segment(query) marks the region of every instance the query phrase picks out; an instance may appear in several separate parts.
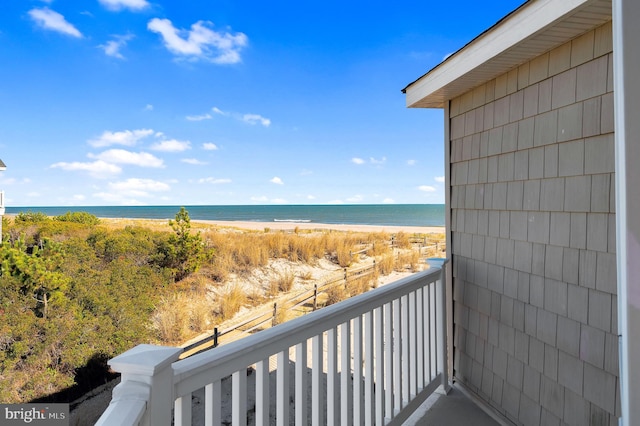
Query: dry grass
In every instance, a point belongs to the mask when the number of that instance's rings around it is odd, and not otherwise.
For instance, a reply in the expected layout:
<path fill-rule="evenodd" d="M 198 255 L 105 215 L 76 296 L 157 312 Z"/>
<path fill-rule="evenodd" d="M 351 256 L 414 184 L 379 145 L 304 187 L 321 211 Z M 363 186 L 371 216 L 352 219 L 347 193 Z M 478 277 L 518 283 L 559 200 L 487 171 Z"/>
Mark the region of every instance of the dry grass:
<path fill-rule="evenodd" d="M 339 302 L 346 299 L 348 296 L 348 294 L 344 287 L 345 286 L 341 283 L 332 286 L 328 288 L 324 291 L 325 295 L 326 295 L 325 306 L 328 306 Z"/>
<path fill-rule="evenodd" d="M 235 284 L 226 287 L 219 292 L 217 307 L 217 311 L 223 321 L 234 316 L 247 302 L 247 295 L 242 286 Z"/>
<path fill-rule="evenodd" d="M 416 272 L 419 271 L 420 253 L 414 250 L 406 251 L 400 252 L 396 258 L 394 269 L 399 272 L 404 271 L 408 269 L 412 272 Z"/>
<path fill-rule="evenodd" d="M 153 316 L 153 326 L 156 331 L 159 340 L 166 344 L 175 344 L 183 341 L 190 335 L 190 312 L 191 300 L 183 293 L 178 293 L 161 299 L 161 300 Z"/>
<path fill-rule="evenodd" d="M 380 274 L 384 275 L 388 275 L 394 271 L 396 260 L 396 258 L 393 253 L 389 253 L 384 255 L 376 262 L 377 268 Z"/>
<path fill-rule="evenodd" d="M 396 248 L 405 249 L 410 249 L 411 247 L 410 236 L 406 233 L 401 231 L 394 235 L 394 244 Z"/>
<path fill-rule="evenodd" d="M 367 275 L 365 276 L 350 280 L 347 283 L 347 290 L 350 297 L 352 297 L 363 293 L 369 290 L 372 286 L 372 282 L 373 276 L 371 275 Z"/>

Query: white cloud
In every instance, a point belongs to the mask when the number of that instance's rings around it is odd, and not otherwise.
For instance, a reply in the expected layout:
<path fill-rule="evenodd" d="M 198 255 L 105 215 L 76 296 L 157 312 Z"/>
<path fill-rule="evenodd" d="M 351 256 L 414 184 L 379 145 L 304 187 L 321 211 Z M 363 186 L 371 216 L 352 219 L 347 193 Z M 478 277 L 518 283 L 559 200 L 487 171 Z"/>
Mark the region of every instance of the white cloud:
<path fill-rule="evenodd" d="M 120 59 L 125 59 L 125 57 L 120 53 L 120 49 L 126 46 L 127 42 L 135 37 L 131 34 L 125 35 L 115 35 L 113 40 L 108 41 L 106 44 L 97 46 L 104 51 L 106 55 Z"/>
<path fill-rule="evenodd" d="M 262 117 L 261 115 L 255 114 L 244 114 L 242 118 L 242 121 L 249 124 L 254 125 L 259 123 L 265 127 L 269 127 L 271 123 L 271 120 L 267 118 Z"/>
<path fill-rule="evenodd" d="M 127 8 L 133 11 L 138 11 L 147 8 L 150 4 L 145 0 L 99 0 L 100 3 L 105 7 L 110 10 L 117 11 Z"/>
<path fill-rule="evenodd" d="M 193 165 L 204 165 L 209 164 L 195 158 L 185 158 L 181 160 L 181 162 Z"/>
<path fill-rule="evenodd" d="M 432 186 L 426 185 L 422 185 L 417 188 L 421 191 L 428 192 L 435 192 L 436 190 L 436 188 Z"/>
<path fill-rule="evenodd" d="M 306 199 L 307 198 L 309 200 L 315 200 L 316 198 L 315 196 L 311 195 L 307 195 Z"/>
<path fill-rule="evenodd" d="M 384 199 L 383 199 L 382 203 L 385 204 L 395 204 L 395 201 L 391 198 L 386 198 Z"/>
<path fill-rule="evenodd" d="M 300 173 L 301 176 L 305 176 L 312 175 L 313 173 L 313 171 L 307 169 L 303 169 Z"/>
<path fill-rule="evenodd" d="M 185 116 L 186 120 L 191 121 L 199 121 L 208 120 L 212 118 L 213 117 L 209 114 L 201 114 L 203 115 Z"/>
<path fill-rule="evenodd" d="M 365 163 L 365 160 L 362 159 L 357 157 L 355 157 L 351 159 L 351 162 L 355 163 L 353 164 L 361 165 Z"/>
<path fill-rule="evenodd" d="M 212 184 L 221 184 L 232 183 L 231 179 L 225 178 L 220 178 L 206 177 L 208 178 L 203 178 L 198 180 L 198 183 L 205 184 L 203 183 Z"/>
<path fill-rule="evenodd" d="M 445 182 L 445 177 L 443 176 L 438 176 L 434 177 L 434 179 L 436 182 L 443 183 Z"/>
<path fill-rule="evenodd" d="M 93 162 L 59 162 L 49 166 L 52 168 L 59 168 L 66 171 L 79 171 L 86 172 L 91 176 L 95 178 L 107 178 L 119 174 L 123 170 L 119 166 L 100 160 Z"/>
<path fill-rule="evenodd" d="M 370 160 L 371 164 L 384 164 L 386 161 L 387 160 L 386 157 L 383 157 L 380 159 L 379 160 L 372 157 L 370 157 Z"/>
<path fill-rule="evenodd" d="M 281 178 L 276 176 L 277 177 L 273 177 L 270 181 L 272 183 L 280 185 L 283 185 L 284 183 Z"/>
<path fill-rule="evenodd" d="M 207 21 L 199 21 L 192 25 L 190 30 L 179 29 L 175 28 L 170 20 L 155 18 L 148 22 L 147 28 L 151 31 L 160 34 L 167 49 L 174 54 L 192 60 L 202 59 L 217 64 L 233 64 L 241 61 L 240 52 L 248 43 L 248 37 L 242 33 L 218 32 L 210 28 L 213 24 Z"/>
<path fill-rule="evenodd" d="M 152 111 L 154 108 L 155 107 L 151 104 L 147 104 L 144 109 L 146 111 Z"/>
<path fill-rule="evenodd" d="M 265 127 L 269 127 L 271 124 L 271 120 L 259 114 L 247 113 L 245 114 L 233 112 L 225 111 L 213 106 L 212 110 L 214 113 L 226 117 L 231 117 L 239 121 L 241 121 L 247 124 L 254 125 L 259 124 Z"/>
<path fill-rule="evenodd" d="M 142 152 L 137 153 L 119 149 L 111 149 L 98 154 L 88 154 L 89 157 L 109 163 L 118 164 L 124 164 L 133 165 L 141 167 L 160 168 L 164 168 L 163 160 L 156 157 L 150 153 Z"/>
<path fill-rule="evenodd" d="M 213 107 L 212 110 L 215 113 L 220 115 L 227 116 L 230 114 L 228 113 L 223 111 L 216 107 Z"/>
<path fill-rule="evenodd" d="M 111 205 L 122 205 L 137 206 L 145 205 L 149 204 L 138 200 L 134 198 L 129 198 L 117 193 L 102 192 L 98 192 L 93 194 L 94 197 L 99 198 L 105 202 L 109 203 Z"/>
<path fill-rule="evenodd" d="M 331 200 L 327 202 L 327 204 L 338 205 L 343 204 L 345 203 L 341 200 Z"/>
<path fill-rule="evenodd" d="M 105 147 L 113 145 L 134 146 L 140 140 L 152 135 L 154 131 L 150 129 L 141 129 L 137 130 L 126 130 L 118 132 L 104 131 L 102 135 L 98 138 L 87 141 L 92 147 Z"/>
<path fill-rule="evenodd" d="M 166 183 L 150 179 L 130 178 L 126 180 L 117 182 L 110 182 L 108 185 L 110 190 L 114 191 L 125 196 L 136 197 L 147 197 L 151 195 L 150 193 L 157 192 L 163 192 L 170 191 L 171 187 Z"/>
<path fill-rule="evenodd" d="M 218 146 L 216 144 L 212 143 L 204 143 L 202 146 L 203 149 L 206 150 L 218 150 Z"/>
<path fill-rule="evenodd" d="M 82 33 L 64 18 L 64 16 L 46 7 L 44 8 L 37 8 L 31 9 L 28 13 L 32 19 L 42 28 L 54 31 L 74 37 L 78 38 L 82 38 Z"/>
<path fill-rule="evenodd" d="M 417 162 L 416 160 L 412 159 L 408 160 L 407 159 L 407 164 L 410 166 L 414 166 Z"/>
<path fill-rule="evenodd" d="M 285 199 L 280 198 L 277 198 L 270 200 L 271 203 L 276 204 L 287 204 L 287 200 Z"/>
<path fill-rule="evenodd" d="M 188 141 L 180 141 L 174 139 L 170 140 L 167 140 L 156 143 L 152 145 L 150 149 L 158 151 L 169 152 L 182 152 L 191 149 L 191 143 Z"/>
<path fill-rule="evenodd" d="M 361 195 L 355 195 L 355 196 L 347 198 L 345 201 L 353 203 L 360 202 L 365 198 Z"/>

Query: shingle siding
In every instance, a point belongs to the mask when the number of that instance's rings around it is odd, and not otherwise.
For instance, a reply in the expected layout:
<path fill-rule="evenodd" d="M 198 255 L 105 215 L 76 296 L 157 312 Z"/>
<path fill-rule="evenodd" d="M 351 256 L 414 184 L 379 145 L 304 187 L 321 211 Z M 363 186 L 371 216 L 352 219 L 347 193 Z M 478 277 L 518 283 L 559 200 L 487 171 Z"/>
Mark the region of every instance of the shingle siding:
<path fill-rule="evenodd" d="M 619 400 L 615 244 L 613 103 L 611 58 L 612 44 L 610 22 L 452 100 L 450 111 L 451 208 L 453 249 L 455 332 L 455 374 L 484 400 L 517 425 L 614 424 Z"/>

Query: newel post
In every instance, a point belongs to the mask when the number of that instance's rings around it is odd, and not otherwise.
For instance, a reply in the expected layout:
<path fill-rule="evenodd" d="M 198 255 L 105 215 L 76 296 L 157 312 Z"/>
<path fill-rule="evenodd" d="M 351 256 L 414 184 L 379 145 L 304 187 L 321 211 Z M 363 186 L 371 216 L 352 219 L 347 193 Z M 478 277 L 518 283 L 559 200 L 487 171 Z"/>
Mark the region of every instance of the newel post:
<path fill-rule="evenodd" d="M 140 425 L 171 425 L 172 419 L 171 411 L 174 405 L 173 386 L 173 371 L 171 367 L 172 363 L 176 361 L 182 352 L 180 348 L 141 344 L 110 360 L 109 364 L 113 370 L 121 373 L 121 382 L 113 391 L 112 405 L 127 397 L 121 394 L 129 394 L 129 388 L 147 389 L 146 396 L 146 409 Z"/>
<path fill-rule="evenodd" d="M 447 315 L 446 308 L 447 304 L 446 293 L 446 278 L 445 265 L 449 260 L 441 258 L 430 258 L 426 260 L 430 267 L 436 267 L 440 268 L 440 283 L 436 287 L 436 306 L 441 306 L 438 310 L 436 319 L 437 339 L 437 364 L 441 370 L 443 390 L 445 394 L 449 392 L 450 388 L 448 373 L 447 337 Z"/>

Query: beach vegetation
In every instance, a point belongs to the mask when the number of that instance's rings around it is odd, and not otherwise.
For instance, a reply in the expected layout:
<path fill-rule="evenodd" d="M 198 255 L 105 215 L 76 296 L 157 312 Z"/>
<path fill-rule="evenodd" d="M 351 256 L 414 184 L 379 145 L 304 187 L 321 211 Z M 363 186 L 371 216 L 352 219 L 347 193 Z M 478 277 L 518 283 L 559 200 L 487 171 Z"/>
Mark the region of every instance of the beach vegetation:
<path fill-rule="evenodd" d="M 51 402 L 67 402 L 73 399 L 67 391 L 82 393 L 106 380 L 108 359 L 140 343 L 177 345 L 226 321 L 241 311 L 268 302 L 270 297 L 291 291 L 296 283 L 306 287 L 321 279 L 310 269 L 331 262 L 336 271 L 349 266 L 366 256 L 375 257 L 379 275 L 388 275 L 396 268 L 419 268 L 419 257 L 410 256 L 411 249 L 391 249 L 389 234 L 328 231 L 244 231 L 192 222 L 186 210 L 181 208 L 172 221 L 153 221 L 120 219 L 104 220 L 88 214 L 70 213 L 52 218 L 39 213 L 27 212 L 3 219 L 3 241 L 0 252 L 0 400 L 7 402 L 27 402 L 41 397 Z M 322 303 L 331 304 L 375 287 L 379 278 L 378 273 L 332 286 L 322 297 Z M 262 270 L 262 285 L 248 286 L 244 280 L 257 270 Z M 279 305 L 277 322 L 283 322 L 290 313 Z M 444 251 L 444 239 L 437 248 Z"/>
<path fill-rule="evenodd" d="M 89 225 L 97 225 L 100 221 L 96 216 L 87 212 L 71 212 L 69 211 L 63 215 L 55 216 L 54 219 L 55 220 L 63 222 L 71 222 L 84 224 Z"/>
<path fill-rule="evenodd" d="M 234 315 L 247 303 L 247 296 L 242 286 L 238 284 L 235 284 L 224 287 L 219 290 L 219 294 L 217 308 L 217 312 L 223 320 L 231 318 Z"/>
<path fill-rule="evenodd" d="M 45 222 L 51 219 L 45 214 L 41 212 L 34 212 L 28 211 L 26 212 L 20 212 L 15 216 L 14 221 L 16 223 L 29 224 L 40 223 Z"/>
<path fill-rule="evenodd" d="M 384 255 L 379 258 L 376 263 L 378 271 L 383 275 L 388 275 L 393 272 L 395 268 L 396 258 L 392 252 Z"/>

